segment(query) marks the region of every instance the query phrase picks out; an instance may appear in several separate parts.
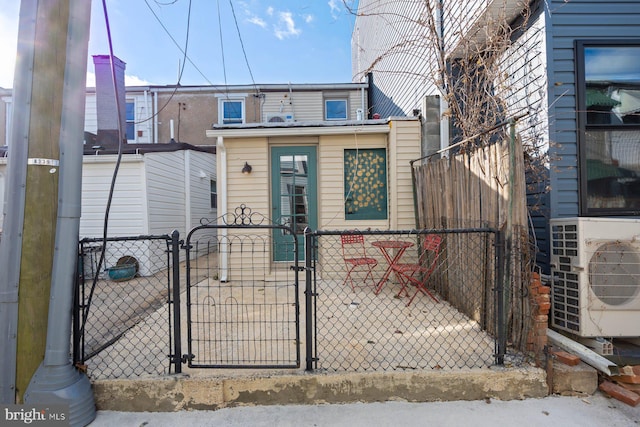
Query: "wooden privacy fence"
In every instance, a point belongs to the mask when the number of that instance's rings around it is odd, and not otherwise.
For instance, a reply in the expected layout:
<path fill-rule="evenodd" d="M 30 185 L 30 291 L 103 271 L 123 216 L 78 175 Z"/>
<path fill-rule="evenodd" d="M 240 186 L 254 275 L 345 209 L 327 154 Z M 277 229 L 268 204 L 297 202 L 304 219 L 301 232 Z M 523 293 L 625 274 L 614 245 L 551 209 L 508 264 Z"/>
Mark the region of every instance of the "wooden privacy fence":
<path fill-rule="evenodd" d="M 502 230 L 508 238 L 503 257 L 500 261 L 506 272 L 505 303 L 510 344 L 520 349 L 524 349 L 531 324 L 531 309 L 528 299 L 528 290 L 530 263 L 527 227 L 527 210 L 523 151 L 520 143 L 507 137 L 491 145 L 478 147 L 437 159 L 432 158 L 419 165 L 414 164 L 414 182 L 416 195 L 417 221 L 418 228 L 431 229 L 490 227 Z M 495 292 L 497 280 L 495 259 L 487 259 L 482 283 L 477 282 L 478 273 L 453 269 L 445 277 L 441 277 L 438 286 L 447 296 L 448 301 L 470 317 L 479 322 L 491 333 L 495 333 L 495 325 L 482 319 L 493 319 L 496 302 Z M 474 247 L 467 242 L 468 234 L 448 235 L 445 248 L 449 255 L 464 258 L 468 256 L 467 251 Z M 513 151 L 510 159 L 510 144 Z M 476 296 L 469 299 L 469 294 Z"/>

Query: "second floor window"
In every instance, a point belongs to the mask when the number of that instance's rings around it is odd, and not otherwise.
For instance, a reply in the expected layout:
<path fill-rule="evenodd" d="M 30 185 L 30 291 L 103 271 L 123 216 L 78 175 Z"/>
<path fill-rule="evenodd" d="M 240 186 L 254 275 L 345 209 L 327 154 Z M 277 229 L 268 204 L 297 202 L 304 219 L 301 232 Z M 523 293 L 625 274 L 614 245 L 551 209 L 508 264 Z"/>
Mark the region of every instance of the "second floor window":
<path fill-rule="evenodd" d="M 325 120 L 347 120 L 347 99 L 326 99 L 325 102 Z"/>
<path fill-rule="evenodd" d="M 244 104 L 243 100 L 231 99 L 221 99 L 219 104 L 220 106 L 220 124 L 240 124 L 244 123 Z"/>
<path fill-rule="evenodd" d="M 126 139 L 129 141 L 135 141 L 135 101 L 126 101 Z"/>

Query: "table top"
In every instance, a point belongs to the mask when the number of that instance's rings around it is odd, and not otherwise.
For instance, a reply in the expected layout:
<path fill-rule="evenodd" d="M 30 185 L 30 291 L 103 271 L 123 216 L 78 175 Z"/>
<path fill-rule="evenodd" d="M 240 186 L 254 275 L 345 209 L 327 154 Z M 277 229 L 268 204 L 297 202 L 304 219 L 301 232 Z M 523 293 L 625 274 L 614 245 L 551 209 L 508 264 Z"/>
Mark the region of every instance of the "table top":
<path fill-rule="evenodd" d="M 372 242 L 373 246 L 386 249 L 396 249 L 407 248 L 414 245 L 413 242 L 398 240 L 386 240 L 382 241 L 376 241 Z"/>

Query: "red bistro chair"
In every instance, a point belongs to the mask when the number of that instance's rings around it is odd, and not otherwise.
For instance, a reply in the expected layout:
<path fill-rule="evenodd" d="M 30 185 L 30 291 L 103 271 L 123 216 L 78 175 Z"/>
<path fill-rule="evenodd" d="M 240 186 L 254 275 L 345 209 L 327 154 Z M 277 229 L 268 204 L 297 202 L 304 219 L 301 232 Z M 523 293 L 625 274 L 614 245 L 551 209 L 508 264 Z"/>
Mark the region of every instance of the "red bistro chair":
<path fill-rule="evenodd" d="M 373 268 L 377 265 L 378 261 L 374 258 L 367 256 L 364 241 L 364 237 L 362 234 L 352 233 L 346 233 L 341 235 L 341 239 L 343 259 L 347 268 L 347 275 L 343 284 L 345 286 L 348 280 L 352 288 L 355 292 L 355 287 L 353 282 L 352 273 L 356 268 L 367 268 L 368 272 L 364 279 L 364 283 L 369 279 L 373 282 Z"/>
<path fill-rule="evenodd" d="M 435 269 L 440 255 L 440 250 L 442 241 L 442 237 L 434 234 L 428 234 L 423 238 L 422 247 L 422 251 L 416 263 L 401 263 L 392 265 L 392 269 L 400 279 L 402 287 L 398 295 L 400 295 L 404 292 L 409 296 L 408 286 L 412 285 L 416 287 L 416 291 L 409 301 L 406 306 L 410 305 L 418 293 L 423 293 L 431 297 L 435 302 L 439 302 L 437 298 L 427 289 L 426 284 L 431 275 Z"/>

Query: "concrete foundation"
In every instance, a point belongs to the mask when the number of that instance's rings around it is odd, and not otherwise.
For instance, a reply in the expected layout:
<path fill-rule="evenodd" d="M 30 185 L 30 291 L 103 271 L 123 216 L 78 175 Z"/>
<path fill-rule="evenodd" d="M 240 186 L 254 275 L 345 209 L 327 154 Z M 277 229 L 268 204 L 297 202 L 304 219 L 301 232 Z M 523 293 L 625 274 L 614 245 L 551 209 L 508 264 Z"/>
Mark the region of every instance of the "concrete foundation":
<path fill-rule="evenodd" d="M 546 374 L 542 369 L 532 368 L 495 368 L 450 372 L 368 373 L 291 375 L 259 377 L 255 376 L 220 378 L 177 376 L 169 377 L 123 380 L 100 380 L 93 384 L 96 405 L 99 410 L 126 411 L 170 412 L 181 410 L 211 410 L 237 406 L 369 402 L 391 401 L 396 400 L 414 402 L 494 399 L 507 400 L 545 397 L 548 393 Z"/>

